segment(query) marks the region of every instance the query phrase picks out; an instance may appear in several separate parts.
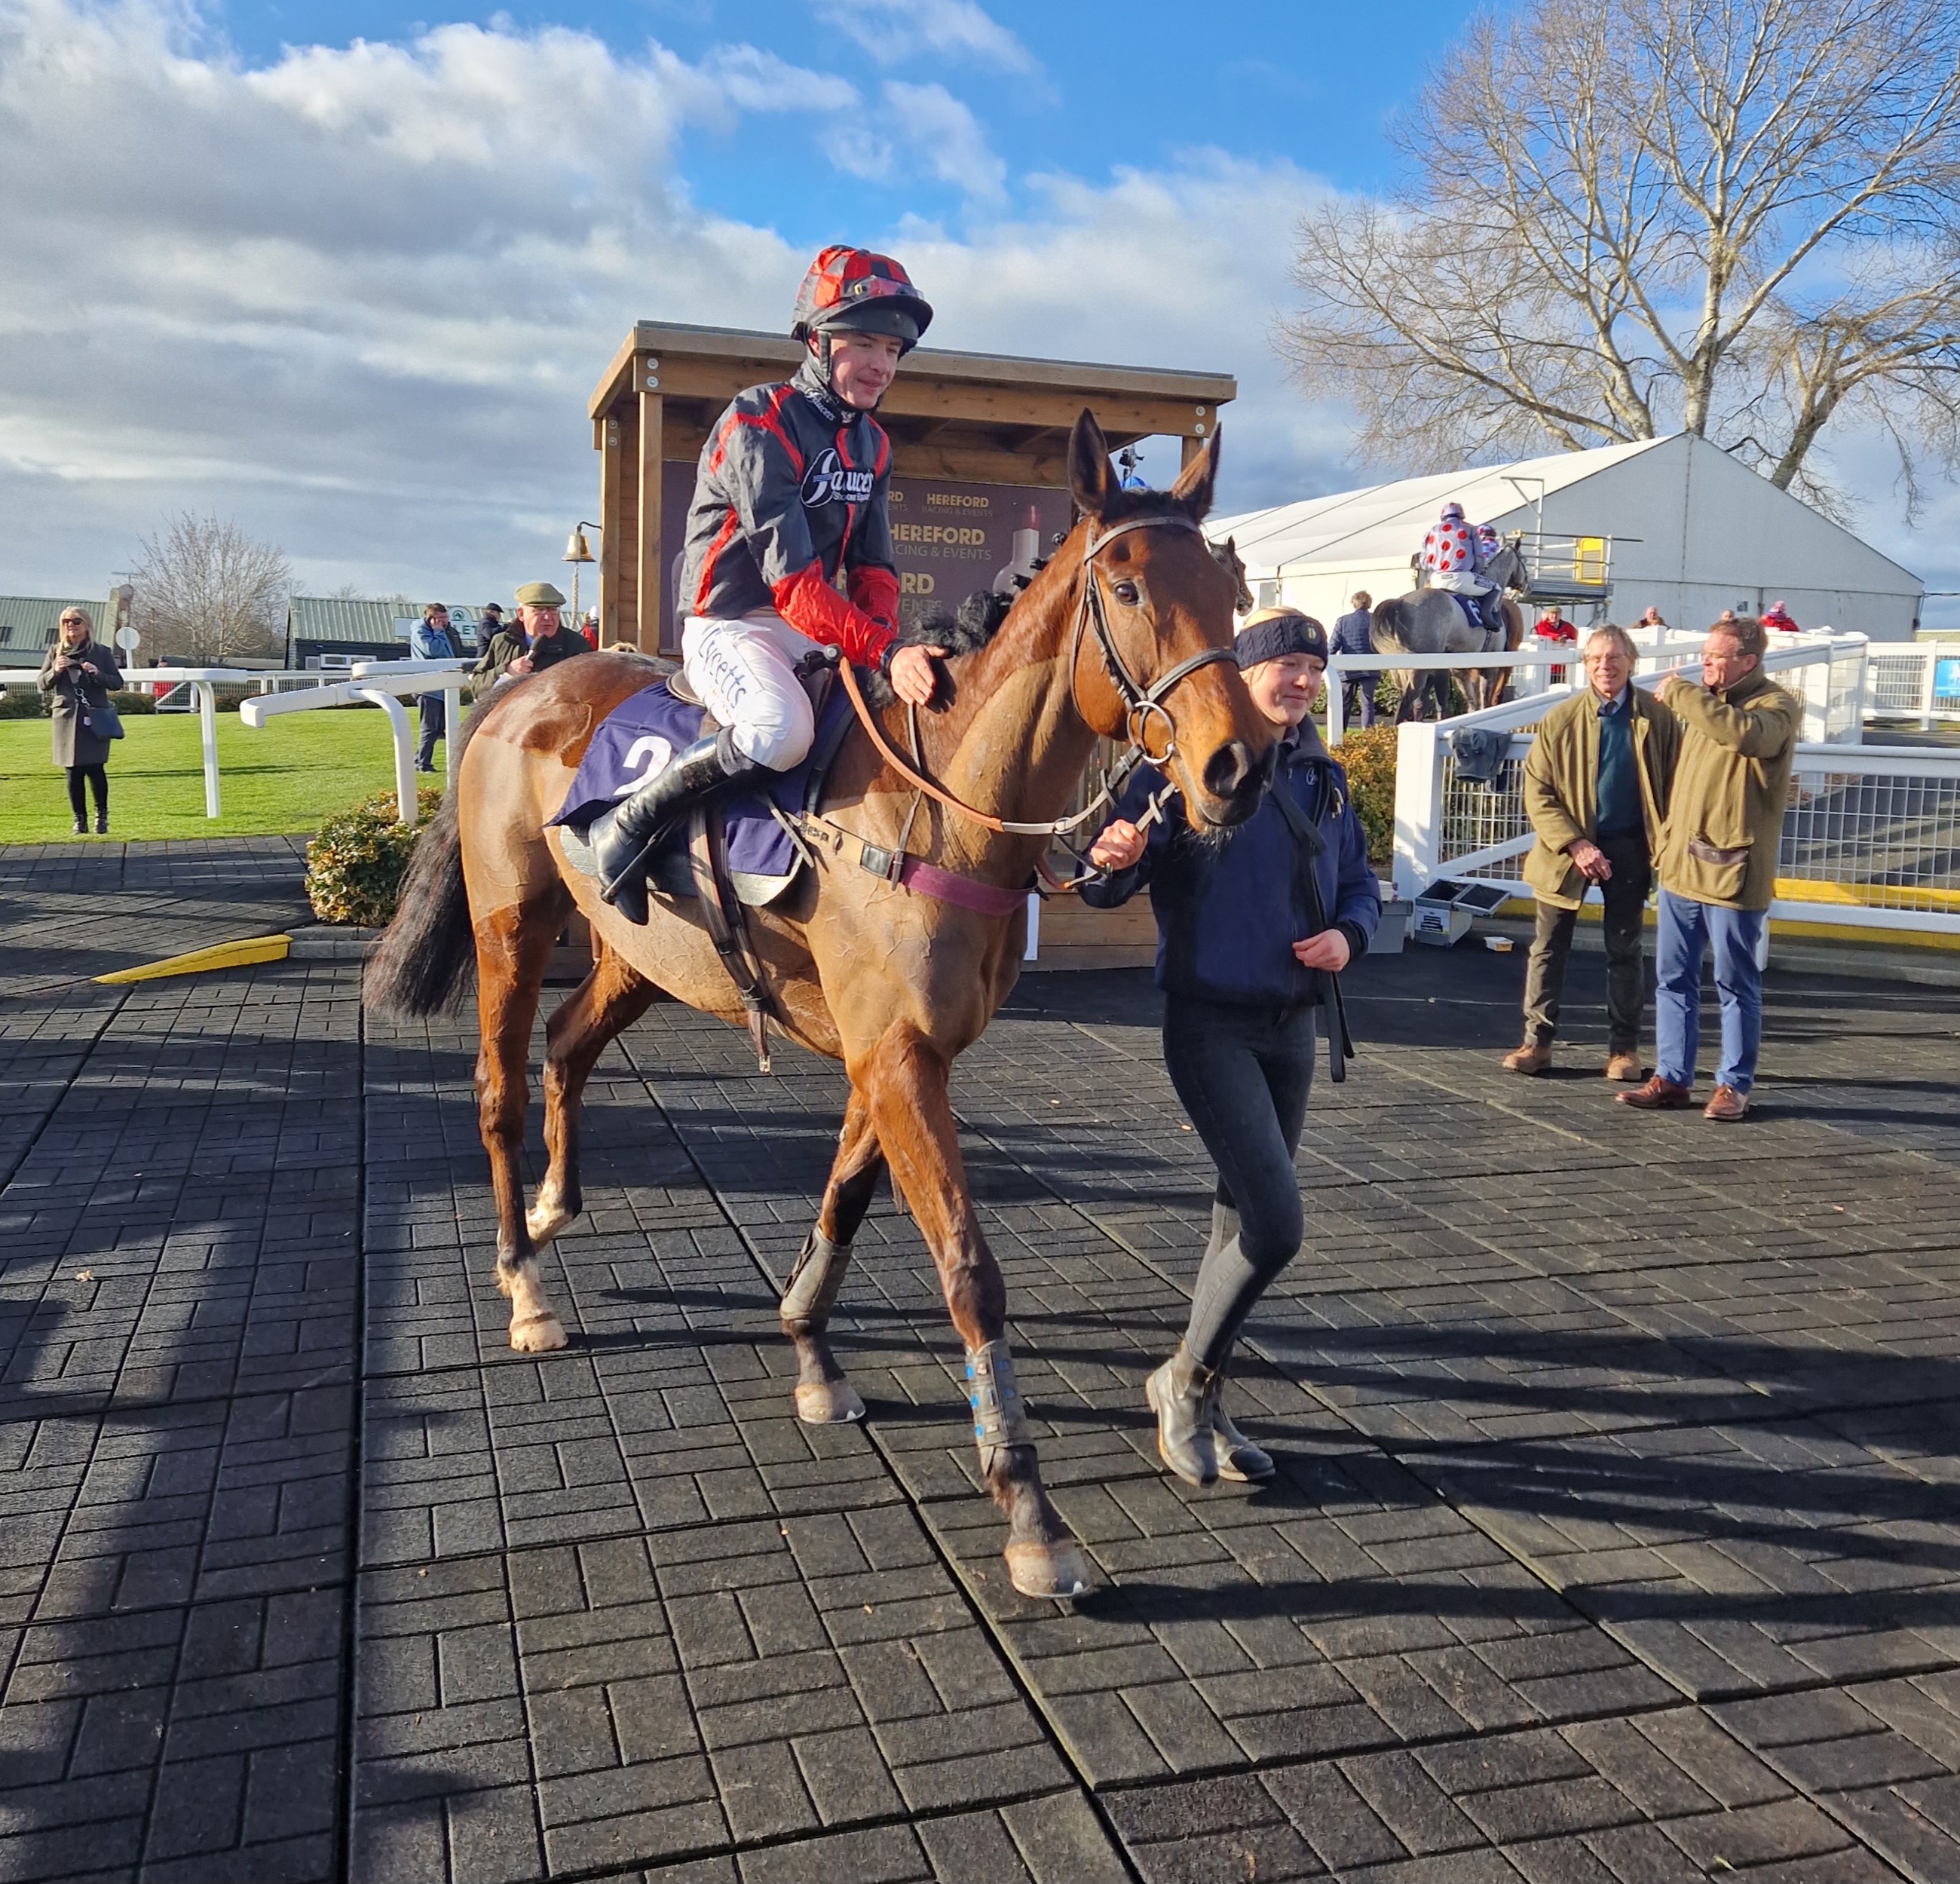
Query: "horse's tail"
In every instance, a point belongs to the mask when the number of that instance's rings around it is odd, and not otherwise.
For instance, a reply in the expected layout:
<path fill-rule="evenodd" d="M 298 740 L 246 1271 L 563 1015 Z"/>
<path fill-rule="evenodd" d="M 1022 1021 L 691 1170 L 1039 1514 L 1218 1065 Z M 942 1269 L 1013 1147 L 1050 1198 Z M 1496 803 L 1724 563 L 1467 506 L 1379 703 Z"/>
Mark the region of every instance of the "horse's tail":
<path fill-rule="evenodd" d="M 1404 598 L 1390 598 L 1376 604 L 1372 611 L 1370 637 L 1376 652 L 1409 651 L 1403 627 Z"/>
<path fill-rule="evenodd" d="M 436 816 L 421 835 L 400 886 L 395 916 L 366 963 L 362 979 L 362 1004 L 378 1015 L 422 1017 L 452 1010 L 459 1005 L 474 975 L 475 948 L 462 863 L 458 808 L 463 756 L 485 713 L 481 708 L 470 714 L 462 730 L 454 775 L 459 783 L 444 794 Z"/>

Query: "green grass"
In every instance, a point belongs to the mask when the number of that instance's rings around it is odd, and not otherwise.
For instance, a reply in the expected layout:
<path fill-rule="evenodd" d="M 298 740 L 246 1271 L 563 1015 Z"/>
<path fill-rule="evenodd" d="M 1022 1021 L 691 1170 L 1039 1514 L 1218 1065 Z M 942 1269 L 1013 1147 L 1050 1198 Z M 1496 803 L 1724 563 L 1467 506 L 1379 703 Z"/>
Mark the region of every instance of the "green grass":
<path fill-rule="evenodd" d="M 115 744 L 108 764 L 111 838 L 138 839 L 313 832 L 324 816 L 394 784 L 393 753 L 386 716 L 377 708 L 364 707 L 280 715 L 256 731 L 245 726 L 235 713 L 219 713 L 215 720 L 222 816 L 214 820 L 205 817 L 199 723 L 196 714 L 126 717 L 126 738 Z M 0 721 L 0 845 L 73 840 L 64 776 L 51 762 L 51 724 L 46 720 Z M 439 743 L 436 759 L 439 781 L 444 759 Z"/>

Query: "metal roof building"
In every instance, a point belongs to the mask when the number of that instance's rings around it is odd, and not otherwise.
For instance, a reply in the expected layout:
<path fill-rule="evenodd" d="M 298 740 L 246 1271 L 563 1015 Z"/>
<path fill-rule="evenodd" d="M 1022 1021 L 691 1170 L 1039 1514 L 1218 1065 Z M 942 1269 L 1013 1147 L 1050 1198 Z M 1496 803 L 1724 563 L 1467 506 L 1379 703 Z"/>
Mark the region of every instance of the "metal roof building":
<path fill-rule="evenodd" d="M 113 634 L 117 605 L 115 600 L 76 597 L 0 597 L 0 667 L 38 666 L 48 645 L 56 638 L 60 616 L 65 609 L 79 606 L 86 611 L 94 623 L 96 637 L 107 642 Z"/>
<path fill-rule="evenodd" d="M 1471 520 L 1525 533 L 1543 599 L 1592 603 L 1579 616 L 1632 623 L 1652 604 L 1677 629 L 1699 630 L 1726 608 L 1752 613 L 1780 598 L 1801 625 L 1860 632 L 1878 641 L 1911 638 L 1924 588 L 1919 578 L 1701 438 L 1681 433 L 1668 438 L 1401 480 L 1208 521 L 1214 539 L 1233 536 L 1262 604 L 1284 601 L 1331 624 L 1359 588 L 1379 600 L 1412 587 L 1411 560 L 1446 501 L 1460 501 Z"/>
<path fill-rule="evenodd" d="M 396 623 L 420 617 L 421 606 L 398 599 L 295 597 L 289 598 L 287 630 L 287 666 L 301 670 L 325 654 L 342 654 L 368 659 L 406 657 L 409 644 Z M 450 606 L 450 620 L 466 652 L 473 644 L 477 611 L 467 606 Z"/>

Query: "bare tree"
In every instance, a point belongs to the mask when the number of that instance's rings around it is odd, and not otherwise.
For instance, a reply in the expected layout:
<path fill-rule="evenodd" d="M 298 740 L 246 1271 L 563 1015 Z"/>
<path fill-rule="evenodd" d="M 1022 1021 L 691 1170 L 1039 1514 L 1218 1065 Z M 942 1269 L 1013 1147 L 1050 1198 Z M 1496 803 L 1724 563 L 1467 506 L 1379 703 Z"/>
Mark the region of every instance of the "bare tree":
<path fill-rule="evenodd" d="M 284 646 L 285 604 L 291 580 L 290 568 L 278 549 L 250 537 L 234 522 L 185 512 L 144 542 L 132 579 L 135 591 L 132 613 L 146 643 L 169 657 L 198 665 L 278 655 Z"/>
<path fill-rule="evenodd" d="M 1942 0 L 1530 0 L 1512 15 L 1480 18 L 1434 72 L 1398 129 L 1408 181 L 1386 199 L 1330 201 L 1303 219 L 1294 272 L 1306 303 L 1277 339 L 1300 380 L 1346 396 L 1363 421 L 1357 454 L 1389 462 L 1463 463 L 1507 451 L 1643 440 L 1681 428 L 1721 443 L 1779 485 L 1831 502 L 1828 482 L 1809 456 L 1828 423 L 1846 412 L 1876 421 L 1895 441 L 1909 484 L 1922 456 L 1960 461 L 1960 5 Z"/>

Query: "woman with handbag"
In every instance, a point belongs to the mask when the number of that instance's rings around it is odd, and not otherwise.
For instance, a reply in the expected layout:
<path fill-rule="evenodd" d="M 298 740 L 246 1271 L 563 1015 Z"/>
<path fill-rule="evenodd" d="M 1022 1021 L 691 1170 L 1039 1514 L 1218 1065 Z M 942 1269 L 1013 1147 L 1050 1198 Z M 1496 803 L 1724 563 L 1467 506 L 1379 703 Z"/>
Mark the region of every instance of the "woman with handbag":
<path fill-rule="evenodd" d="M 96 833 L 107 832 L 107 785 L 106 767 L 111 740 L 123 737 L 119 719 L 108 695 L 122 686 L 122 676 L 110 652 L 93 640 L 93 623 L 83 609 L 70 608 L 61 617 L 57 639 L 47 651 L 39 676 L 40 688 L 52 695 L 53 764 L 65 769 L 75 835 L 88 831 L 85 782 L 94 791 Z"/>
<path fill-rule="evenodd" d="M 1221 1405 L 1222 1378 L 1234 1341 L 1261 1294 L 1300 1249 L 1304 1219 L 1294 1164 L 1313 1070 L 1315 1008 L 1325 1011 L 1331 1077 L 1341 1080 L 1349 1049 L 1338 976 L 1367 947 L 1379 919 L 1379 892 L 1344 775 L 1307 716 L 1322 687 L 1328 647 L 1320 624 L 1293 609 L 1267 609 L 1249 617 L 1233 651 L 1255 705 L 1279 734 L 1274 780 L 1252 816 L 1228 832 L 1201 837 L 1175 806 L 1173 790 L 1153 767 L 1138 767 L 1117 811 L 1087 853 L 1104 878 L 1084 884 L 1084 903 L 1114 907 L 1148 883 L 1159 932 L 1156 981 L 1164 991 L 1163 1052 L 1172 1082 L 1218 1170 L 1210 1240 L 1201 1262 L 1183 1341 L 1145 1384 L 1163 1461 L 1191 1484 L 1270 1478 L 1274 1462 L 1238 1429 Z"/>

